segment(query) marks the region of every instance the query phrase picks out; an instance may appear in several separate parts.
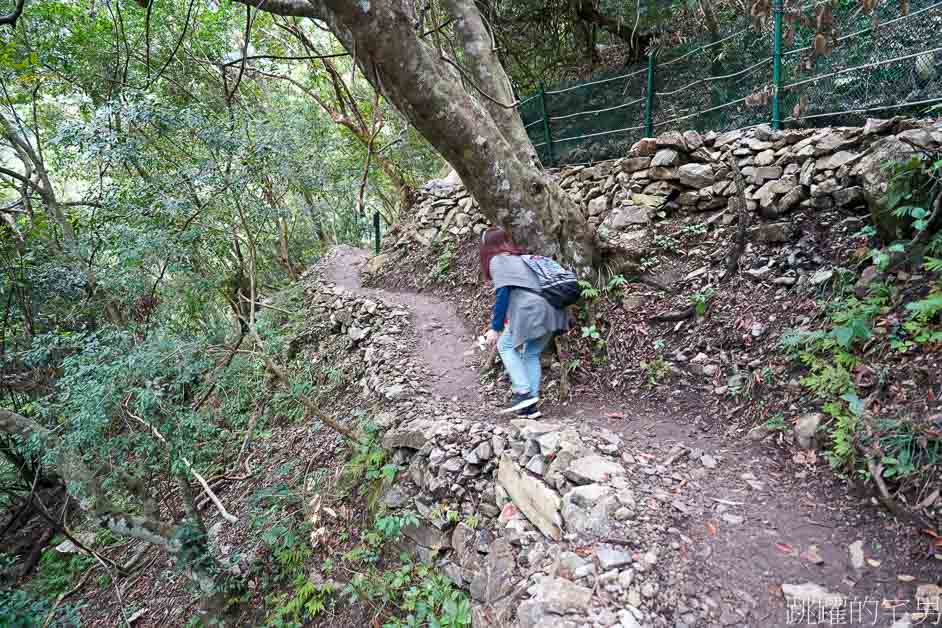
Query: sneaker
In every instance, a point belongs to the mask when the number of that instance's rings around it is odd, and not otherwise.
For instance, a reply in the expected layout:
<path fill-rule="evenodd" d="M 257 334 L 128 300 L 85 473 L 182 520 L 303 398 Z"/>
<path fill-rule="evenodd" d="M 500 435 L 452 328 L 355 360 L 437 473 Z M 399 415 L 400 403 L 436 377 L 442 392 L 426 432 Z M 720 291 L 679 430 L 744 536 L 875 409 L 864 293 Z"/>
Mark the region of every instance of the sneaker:
<path fill-rule="evenodd" d="M 528 393 L 525 394 L 515 393 L 511 401 L 510 405 L 498 413 L 500 414 L 504 414 L 517 411 L 534 405 L 539 402 L 539 397 L 531 395 Z"/>
<path fill-rule="evenodd" d="M 520 418 L 531 419 L 531 420 L 540 418 L 543 416 L 540 410 L 535 406 L 531 406 L 518 410 L 516 413 Z"/>

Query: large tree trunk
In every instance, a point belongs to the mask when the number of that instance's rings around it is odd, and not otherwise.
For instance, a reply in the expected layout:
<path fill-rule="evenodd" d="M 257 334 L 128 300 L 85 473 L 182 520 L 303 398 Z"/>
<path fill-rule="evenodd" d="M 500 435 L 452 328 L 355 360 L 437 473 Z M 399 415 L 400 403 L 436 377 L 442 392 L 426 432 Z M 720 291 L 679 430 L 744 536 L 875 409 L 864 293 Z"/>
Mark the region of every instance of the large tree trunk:
<path fill-rule="evenodd" d="M 422 40 L 414 29 L 416 18 L 411 1 L 402 0 L 365 0 L 359 3 L 342 0 L 271 0 L 261 5 L 261 9 L 276 14 L 323 20 L 350 53 L 371 84 L 385 96 L 441 154 L 452 165 L 489 220 L 510 230 L 515 240 L 536 252 L 564 259 L 583 272 L 589 272 L 595 260 L 594 238 L 579 208 L 534 161 L 534 153 L 512 104 L 509 82 L 492 49 L 478 13 L 471 0 L 449 0 L 448 4 L 461 24 L 458 32 L 465 46 L 465 62 L 471 64 L 471 81 L 488 96 L 471 97 L 436 48 Z M 236 0 L 251 6 L 259 6 L 251 0 Z"/>

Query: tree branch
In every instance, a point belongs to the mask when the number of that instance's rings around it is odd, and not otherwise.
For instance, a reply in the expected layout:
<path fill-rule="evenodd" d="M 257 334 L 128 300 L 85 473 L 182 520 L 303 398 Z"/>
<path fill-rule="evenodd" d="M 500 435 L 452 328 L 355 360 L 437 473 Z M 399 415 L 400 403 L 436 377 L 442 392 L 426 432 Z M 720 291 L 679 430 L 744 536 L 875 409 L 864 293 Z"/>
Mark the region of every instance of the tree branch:
<path fill-rule="evenodd" d="M 25 0 L 17 0 L 16 4 L 12 12 L 0 16 L 0 26 L 8 25 L 13 29 L 15 29 L 18 20 L 22 14 L 25 6 Z"/>

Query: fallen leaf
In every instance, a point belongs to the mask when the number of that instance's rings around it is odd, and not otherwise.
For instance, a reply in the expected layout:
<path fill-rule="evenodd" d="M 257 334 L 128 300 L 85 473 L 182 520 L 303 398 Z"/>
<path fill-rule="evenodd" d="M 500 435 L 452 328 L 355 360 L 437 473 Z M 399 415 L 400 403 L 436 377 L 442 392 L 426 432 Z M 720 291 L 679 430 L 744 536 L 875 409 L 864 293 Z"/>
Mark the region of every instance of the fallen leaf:
<path fill-rule="evenodd" d="M 609 412 L 605 414 L 606 417 L 614 419 L 625 419 L 625 415 L 623 413 L 619 412 Z"/>
<path fill-rule="evenodd" d="M 776 543 L 776 548 L 783 553 L 788 554 L 793 553 L 794 549 L 792 546 L 786 543 Z"/>
<path fill-rule="evenodd" d="M 819 549 L 816 545 L 811 545 L 801 554 L 801 558 L 802 558 L 814 564 L 820 564 L 824 562 L 824 561 L 820 554 Z"/>
<path fill-rule="evenodd" d="M 910 575 L 900 574 L 897 577 L 900 582 L 911 582 L 915 580 L 915 577 Z"/>
<path fill-rule="evenodd" d="M 717 529 L 715 525 L 711 522 L 707 521 L 709 522 L 706 522 L 706 526 L 710 535 L 711 536 L 715 536 L 717 533 Z"/>

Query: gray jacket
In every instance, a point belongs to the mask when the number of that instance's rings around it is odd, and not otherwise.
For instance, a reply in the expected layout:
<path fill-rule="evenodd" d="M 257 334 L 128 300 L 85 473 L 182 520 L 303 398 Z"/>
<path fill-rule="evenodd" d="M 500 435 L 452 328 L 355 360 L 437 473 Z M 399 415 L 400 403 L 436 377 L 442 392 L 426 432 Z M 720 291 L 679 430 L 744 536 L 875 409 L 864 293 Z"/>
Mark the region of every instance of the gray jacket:
<path fill-rule="evenodd" d="M 564 331 L 568 329 L 569 315 L 563 310 L 555 308 L 539 294 L 539 283 L 536 276 L 519 256 L 509 255 L 499 255 L 492 258 L 490 265 L 490 271 L 495 290 L 506 286 L 525 289 L 511 289 L 507 315 L 508 323 L 504 333 L 509 333 L 514 342 L 514 346 L 518 346 L 529 340 L 540 338 L 551 332 Z"/>

